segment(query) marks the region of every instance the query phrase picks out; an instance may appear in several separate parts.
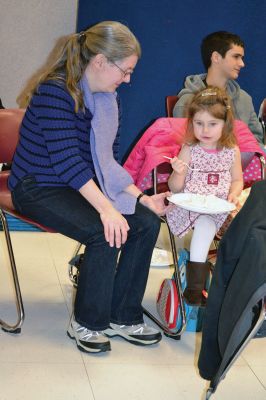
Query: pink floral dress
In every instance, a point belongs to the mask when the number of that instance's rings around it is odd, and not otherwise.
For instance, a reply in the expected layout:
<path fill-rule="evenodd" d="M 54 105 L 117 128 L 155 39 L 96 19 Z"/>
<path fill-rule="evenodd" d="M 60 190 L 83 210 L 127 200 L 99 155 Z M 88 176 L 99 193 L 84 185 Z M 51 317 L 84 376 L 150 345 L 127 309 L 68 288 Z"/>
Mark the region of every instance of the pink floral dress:
<path fill-rule="evenodd" d="M 209 195 L 212 194 L 223 199 L 227 199 L 231 184 L 231 170 L 235 157 L 235 148 L 224 148 L 221 150 L 210 150 L 204 149 L 198 144 L 197 144 L 190 147 L 191 156 L 190 167 L 200 169 L 198 170 L 188 170 L 185 180 L 183 192 L 187 192 L 205 195 Z M 175 205 L 172 210 L 167 213 L 167 220 L 171 230 L 176 236 L 182 237 L 193 227 L 196 220 L 201 214 L 191 211 L 186 210 Z M 218 231 L 224 222 L 228 215 L 228 213 L 224 213 L 220 214 L 209 214 L 210 217 L 214 219 Z"/>

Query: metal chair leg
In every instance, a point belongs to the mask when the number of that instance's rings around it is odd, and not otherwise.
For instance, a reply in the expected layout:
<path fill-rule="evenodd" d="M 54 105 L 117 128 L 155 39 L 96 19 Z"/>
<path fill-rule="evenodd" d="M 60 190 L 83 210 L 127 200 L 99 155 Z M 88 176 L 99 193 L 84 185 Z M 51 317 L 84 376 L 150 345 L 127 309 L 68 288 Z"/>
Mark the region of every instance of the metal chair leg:
<path fill-rule="evenodd" d="M 171 231 L 169 225 L 167 224 L 170 240 L 173 257 L 174 267 L 174 277 L 177 289 L 179 300 L 181 319 L 181 325 L 179 329 L 180 333 L 180 334 L 185 330 L 187 321 L 186 320 L 186 314 L 184 301 L 182 285 L 181 281 L 180 272 L 178 265 L 178 257 L 176 249 L 175 238 L 175 237 Z"/>
<path fill-rule="evenodd" d="M 17 321 L 13 326 L 0 319 L 0 325 L 2 329 L 7 332 L 14 333 L 21 333 L 21 327 L 23 323 L 25 316 L 22 298 L 21 293 L 18 276 L 15 262 L 13 250 L 10 235 L 8 226 L 5 214 L 2 209 L 0 211 L 0 216 L 3 229 L 8 250 L 9 260 L 10 262 L 16 298 L 17 317 Z"/>
<path fill-rule="evenodd" d="M 69 262 L 68 265 L 68 270 L 69 278 L 72 283 L 74 287 L 77 287 L 78 277 L 79 272 L 79 268 Z M 70 261 L 74 259 L 79 253 L 80 249 L 81 249 L 82 245 L 81 243 L 78 243 L 74 251 L 74 253 Z"/>
<path fill-rule="evenodd" d="M 175 238 L 170 229 L 167 223 L 166 223 L 168 230 L 173 258 L 174 270 L 174 278 L 177 289 L 178 296 L 180 309 L 181 323 L 180 327 L 176 330 L 170 330 L 162 324 L 162 322 L 151 313 L 147 309 L 143 307 L 143 311 L 145 315 L 149 318 L 161 328 L 166 336 L 176 340 L 180 340 L 182 332 L 186 329 L 186 315 L 184 301 L 180 274 L 178 264 L 178 258 L 176 249 Z M 165 222 L 165 221 L 162 217 L 162 221 Z"/>

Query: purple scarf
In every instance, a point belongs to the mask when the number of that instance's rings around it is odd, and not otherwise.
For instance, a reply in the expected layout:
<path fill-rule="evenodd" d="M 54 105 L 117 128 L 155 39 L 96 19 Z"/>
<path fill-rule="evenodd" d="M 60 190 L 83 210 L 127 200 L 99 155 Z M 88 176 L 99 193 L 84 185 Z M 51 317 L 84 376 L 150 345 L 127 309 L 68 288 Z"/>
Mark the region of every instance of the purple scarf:
<path fill-rule="evenodd" d="M 96 175 L 102 191 L 117 210 L 123 214 L 134 214 L 135 210 L 136 201 L 135 197 L 125 192 L 124 189 L 128 186 L 133 183 L 133 179 L 128 173 L 113 157 L 113 144 L 117 133 L 118 125 L 118 107 L 116 97 L 116 93 L 91 93 L 87 79 L 84 75 L 80 82 L 83 93 L 85 106 L 90 110 L 93 116 L 91 123 L 90 140 L 91 152 Z"/>

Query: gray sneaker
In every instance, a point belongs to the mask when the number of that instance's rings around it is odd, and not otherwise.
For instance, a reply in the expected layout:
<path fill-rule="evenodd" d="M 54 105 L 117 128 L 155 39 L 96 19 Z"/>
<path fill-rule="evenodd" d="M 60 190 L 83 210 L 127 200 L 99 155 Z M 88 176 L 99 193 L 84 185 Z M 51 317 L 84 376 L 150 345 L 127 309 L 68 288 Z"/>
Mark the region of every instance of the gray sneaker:
<path fill-rule="evenodd" d="M 69 327 L 67 331 L 67 335 L 72 339 L 76 340 L 77 347 L 84 352 L 96 353 L 110 351 L 111 349 L 110 342 L 106 336 L 102 332 L 92 331 L 84 327 L 77 323 L 73 317 L 72 317 L 70 321 Z"/>
<path fill-rule="evenodd" d="M 131 343 L 138 345 L 149 345 L 154 344 L 160 341 L 162 337 L 161 333 L 156 329 L 148 326 L 144 323 L 135 325 L 118 325 L 110 322 L 110 326 L 108 329 L 104 330 L 104 334 L 109 337 L 118 336 L 123 338 Z"/>

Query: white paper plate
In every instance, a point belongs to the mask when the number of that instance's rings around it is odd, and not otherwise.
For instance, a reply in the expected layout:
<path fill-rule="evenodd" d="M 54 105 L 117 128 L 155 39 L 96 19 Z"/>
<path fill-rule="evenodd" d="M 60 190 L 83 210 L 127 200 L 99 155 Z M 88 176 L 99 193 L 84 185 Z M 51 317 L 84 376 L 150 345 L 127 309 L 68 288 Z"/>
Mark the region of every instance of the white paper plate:
<path fill-rule="evenodd" d="M 168 251 L 164 249 L 160 249 L 155 247 L 153 251 L 152 259 L 151 262 L 151 266 L 154 267 L 161 267 L 168 266 L 173 264 L 173 258 L 171 252 Z"/>
<path fill-rule="evenodd" d="M 171 195 L 168 199 L 169 201 L 181 207 L 190 211 L 193 211 L 205 214 L 215 214 L 233 211 L 237 207 L 232 203 L 228 202 L 227 200 L 221 199 L 213 195 L 204 195 L 189 193 L 178 193 Z"/>

